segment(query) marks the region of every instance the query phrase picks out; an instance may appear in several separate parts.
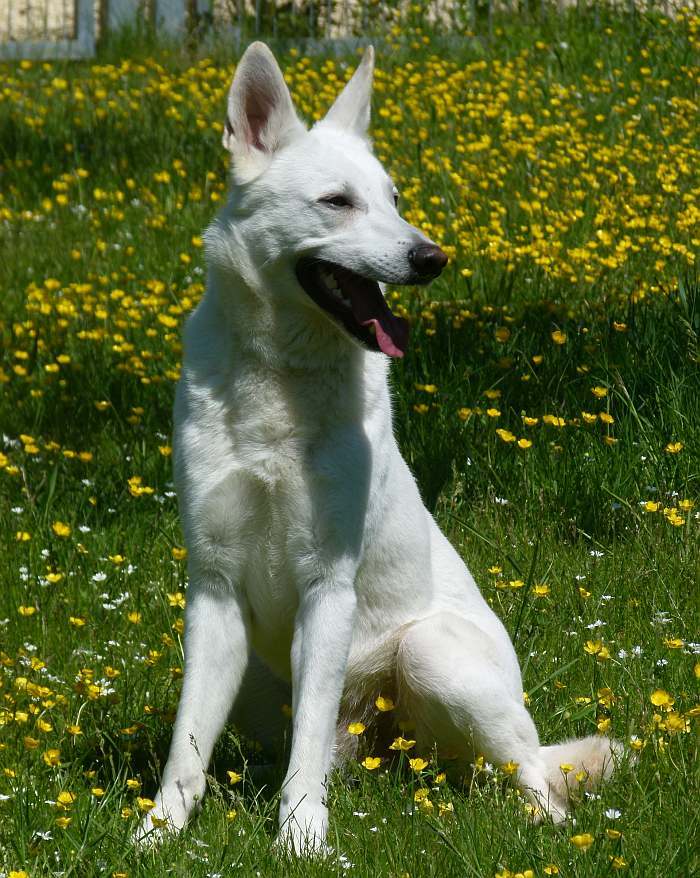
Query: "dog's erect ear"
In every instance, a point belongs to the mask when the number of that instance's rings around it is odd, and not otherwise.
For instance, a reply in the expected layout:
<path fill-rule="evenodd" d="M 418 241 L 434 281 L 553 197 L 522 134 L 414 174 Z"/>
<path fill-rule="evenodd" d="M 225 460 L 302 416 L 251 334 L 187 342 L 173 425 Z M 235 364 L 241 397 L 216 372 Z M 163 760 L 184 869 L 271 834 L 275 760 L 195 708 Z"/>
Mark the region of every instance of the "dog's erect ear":
<path fill-rule="evenodd" d="M 352 77 L 335 101 L 325 117 L 324 121 L 337 127 L 344 128 L 359 136 L 364 137 L 368 130 L 370 119 L 372 85 L 374 66 L 374 48 L 370 45 L 366 50 L 362 60 Z"/>
<path fill-rule="evenodd" d="M 296 114 L 288 88 L 275 58 L 270 49 L 263 42 L 254 42 L 247 48 L 238 65 L 229 91 L 227 115 L 223 137 L 223 145 L 237 161 L 256 160 L 271 156 L 275 151 L 306 130 Z"/>

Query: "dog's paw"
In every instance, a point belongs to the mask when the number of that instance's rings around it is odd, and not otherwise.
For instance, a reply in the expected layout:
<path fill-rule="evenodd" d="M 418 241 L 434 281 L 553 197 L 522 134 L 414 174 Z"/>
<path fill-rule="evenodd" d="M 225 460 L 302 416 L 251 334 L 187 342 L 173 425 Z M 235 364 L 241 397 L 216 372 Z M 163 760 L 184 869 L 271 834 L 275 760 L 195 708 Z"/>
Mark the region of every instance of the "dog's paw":
<path fill-rule="evenodd" d="M 322 858 L 330 855 L 333 851 L 326 843 L 326 839 L 328 815 L 327 809 L 322 805 L 314 807 L 306 806 L 302 801 L 294 810 L 284 814 L 280 813 L 280 829 L 274 844 L 277 851 L 300 857 L 307 857 Z"/>

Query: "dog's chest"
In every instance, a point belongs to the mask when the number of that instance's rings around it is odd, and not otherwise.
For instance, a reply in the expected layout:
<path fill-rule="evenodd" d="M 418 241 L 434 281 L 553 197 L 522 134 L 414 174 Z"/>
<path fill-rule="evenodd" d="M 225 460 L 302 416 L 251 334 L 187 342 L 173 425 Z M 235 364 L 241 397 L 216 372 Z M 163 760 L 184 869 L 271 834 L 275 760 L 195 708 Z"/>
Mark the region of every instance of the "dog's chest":
<path fill-rule="evenodd" d="M 318 441 L 323 413 L 314 398 L 302 389 L 291 387 L 289 382 L 267 376 L 263 381 L 252 379 L 242 383 L 236 390 L 234 402 L 229 408 L 226 419 L 226 430 L 237 467 L 264 484 L 270 497 L 286 495 L 287 489 L 302 481 L 314 448 Z"/>

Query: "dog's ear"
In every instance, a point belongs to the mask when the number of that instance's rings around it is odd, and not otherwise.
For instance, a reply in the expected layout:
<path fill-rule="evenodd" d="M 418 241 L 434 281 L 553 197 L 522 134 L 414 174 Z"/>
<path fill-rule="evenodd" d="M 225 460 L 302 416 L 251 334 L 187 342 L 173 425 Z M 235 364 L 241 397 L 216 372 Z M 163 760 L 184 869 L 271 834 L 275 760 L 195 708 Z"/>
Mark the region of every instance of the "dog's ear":
<path fill-rule="evenodd" d="M 372 84 L 374 67 L 374 48 L 370 45 L 366 50 L 361 62 L 350 80 L 335 101 L 326 115 L 324 121 L 350 131 L 355 134 L 362 137 L 366 136 L 370 120 Z"/>
<path fill-rule="evenodd" d="M 265 163 L 274 152 L 306 130 L 296 114 L 289 91 L 277 62 L 270 49 L 263 42 L 254 42 L 247 48 L 238 65 L 229 91 L 227 114 L 222 144 L 232 155 L 236 164 L 255 165 Z"/>

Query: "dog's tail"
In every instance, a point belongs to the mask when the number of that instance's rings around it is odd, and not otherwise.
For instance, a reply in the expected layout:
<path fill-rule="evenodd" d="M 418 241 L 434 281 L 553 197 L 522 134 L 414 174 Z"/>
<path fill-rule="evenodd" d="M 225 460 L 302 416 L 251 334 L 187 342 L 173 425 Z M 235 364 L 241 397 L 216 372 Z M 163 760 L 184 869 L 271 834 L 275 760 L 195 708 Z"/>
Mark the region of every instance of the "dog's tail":
<path fill-rule="evenodd" d="M 572 792 L 581 789 L 588 791 L 595 789 L 600 783 L 610 777 L 617 761 L 622 757 L 623 746 L 620 742 L 600 735 L 594 735 L 585 738 L 568 740 L 555 745 L 540 747 L 540 754 L 545 766 L 545 775 L 551 790 L 556 797 L 566 802 Z"/>

